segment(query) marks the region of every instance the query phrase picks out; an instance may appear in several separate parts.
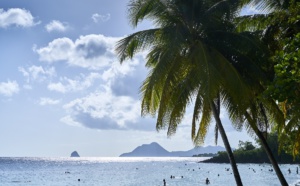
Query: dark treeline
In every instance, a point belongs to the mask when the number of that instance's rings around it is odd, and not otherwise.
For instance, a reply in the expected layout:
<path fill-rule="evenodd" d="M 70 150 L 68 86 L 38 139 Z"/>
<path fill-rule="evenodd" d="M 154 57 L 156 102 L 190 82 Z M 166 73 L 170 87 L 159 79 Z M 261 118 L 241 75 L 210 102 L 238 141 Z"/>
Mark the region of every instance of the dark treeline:
<path fill-rule="evenodd" d="M 217 156 L 217 154 L 211 153 L 202 153 L 204 154 L 193 155 L 193 157 L 212 157 Z"/>
<path fill-rule="evenodd" d="M 233 152 L 235 159 L 237 163 L 270 163 L 270 162 L 264 150 L 258 142 L 259 146 L 260 147 L 255 147 L 252 143 L 247 141 L 245 142 L 240 141 L 238 149 L 237 149 Z M 275 134 L 271 134 L 267 136 L 267 141 L 278 163 L 283 164 L 293 164 L 300 163 L 300 159 L 299 156 L 294 157 L 290 154 L 287 153 L 283 150 L 279 152 L 278 149 L 277 135 Z M 227 153 L 222 151 L 217 154 L 217 156 L 215 156 L 210 159 L 204 161 L 202 162 L 217 163 L 229 163 L 229 161 Z"/>

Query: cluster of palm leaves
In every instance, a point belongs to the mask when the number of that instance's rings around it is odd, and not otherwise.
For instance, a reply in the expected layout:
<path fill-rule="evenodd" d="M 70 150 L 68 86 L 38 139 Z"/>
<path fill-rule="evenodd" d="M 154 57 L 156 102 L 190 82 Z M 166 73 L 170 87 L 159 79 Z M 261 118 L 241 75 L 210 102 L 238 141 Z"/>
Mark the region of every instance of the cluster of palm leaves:
<path fill-rule="evenodd" d="M 257 136 L 262 142 L 273 166 L 282 185 L 287 184 L 265 140 L 269 127 L 275 123 L 278 128 L 283 130 L 285 125 L 284 115 L 273 98 L 264 92 L 274 77 L 274 73 L 270 59 L 272 46 L 278 47 L 274 38 L 276 25 L 268 26 L 270 19 L 275 20 L 273 11 L 284 6 L 290 7 L 289 2 L 285 2 L 278 8 L 275 3 L 263 1 L 213 0 L 132 0 L 128 6 L 129 18 L 132 25 L 136 26 L 145 19 L 150 19 L 155 24 L 155 28 L 134 33 L 119 41 L 116 49 L 121 63 L 128 58 L 132 58 L 136 53 L 144 50 L 148 51 L 146 62 L 149 72 L 141 87 L 142 101 L 142 115 L 150 114 L 157 117 L 156 130 L 167 128 L 167 135 L 173 135 L 184 116 L 188 106 L 192 106 L 194 110 L 192 119 L 191 136 L 195 145 L 203 144 L 205 136 L 213 118 L 216 123 L 216 134 L 220 133 L 231 163 L 237 185 L 243 185 L 224 129 L 220 117 L 221 106 L 225 108 L 236 129 L 246 128 L 249 133 Z M 268 10 L 267 14 L 251 16 L 238 16 L 244 4 L 250 4 L 259 8 L 264 11 Z"/>
<path fill-rule="evenodd" d="M 277 105 L 280 106 L 281 110 L 284 115 L 285 125 L 278 125 L 277 128 L 280 139 L 279 143 L 281 148 L 283 148 L 295 156 L 300 154 L 300 132 L 299 128 L 300 118 L 300 96 L 300 52 L 299 48 L 300 44 L 300 0 L 286 0 L 280 1 L 266 0 L 264 1 L 254 1 L 250 3 L 262 10 L 263 14 L 257 14 L 253 16 L 243 16 L 235 19 L 239 31 L 250 31 L 256 33 L 264 43 L 268 50 L 270 58 L 269 71 L 273 75 L 272 80 L 265 88 L 264 95 L 269 96 L 274 100 L 276 100 Z"/>

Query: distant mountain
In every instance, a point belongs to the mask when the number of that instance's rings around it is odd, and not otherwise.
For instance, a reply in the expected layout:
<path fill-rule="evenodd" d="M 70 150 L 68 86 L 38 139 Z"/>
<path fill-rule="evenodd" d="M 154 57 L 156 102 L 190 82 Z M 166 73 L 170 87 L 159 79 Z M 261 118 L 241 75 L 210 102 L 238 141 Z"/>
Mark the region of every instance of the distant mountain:
<path fill-rule="evenodd" d="M 174 151 L 170 152 L 166 150 L 157 143 L 155 142 L 154 142 L 150 144 L 144 144 L 136 148 L 131 152 L 121 154 L 120 157 L 190 157 L 194 155 L 202 154 L 207 153 L 212 153 L 214 154 L 220 151 L 225 151 L 225 148 L 220 146 L 197 147 L 187 151 Z"/>
<path fill-rule="evenodd" d="M 80 157 L 77 151 L 75 151 L 71 153 L 71 157 Z"/>
<path fill-rule="evenodd" d="M 154 142 L 150 144 L 144 144 L 135 148 L 132 152 L 121 154 L 120 157 L 167 157 L 171 155 L 170 152 L 169 152 L 159 145 L 158 143 Z"/>
<path fill-rule="evenodd" d="M 205 147 L 196 147 L 190 150 L 186 151 L 172 151 L 171 153 L 175 155 L 173 156 L 183 156 L 187 157 L 200 154 L 210 153 L 215 154 L 219 152 L 220 151 L 225 151 L 227 150 L 223 147 L 219 146 L 207 146 Z"/>

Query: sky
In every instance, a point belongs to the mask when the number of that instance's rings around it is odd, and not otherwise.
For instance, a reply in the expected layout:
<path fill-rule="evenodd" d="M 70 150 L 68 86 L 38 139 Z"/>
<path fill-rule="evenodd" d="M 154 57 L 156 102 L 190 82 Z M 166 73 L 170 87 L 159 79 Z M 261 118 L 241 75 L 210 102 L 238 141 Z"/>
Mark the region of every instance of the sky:
<path fill-rule="evenodd" d="M 130 26 L 127 16 L 127 7 L 129 0 L 61 0 L 57 1 L 45 0 L 1 0 L 0 5 L 0 94 L 0 157 L 68 157 L 75 149 L 81 156 L 90 157 L 103 157 L 118 156 L 125 152 L 130 152 L 139 145 L 157 142 L 168 151 L 189 150 L 194 147 L 190 136 L 191 126 L 191 113 L 188 108 L 186 115 L 174 136 L 168 138 L 166 130 L 156 131 L 155 124 L 155 117 L 140 117 L 140 98 L 139 87 L 147 75 L 148 71 L 144 66 L 146 53 L 139 53 L 132 59 L 120 64 L 115 53 L 116 42 L 122 38 L 136 31 L 153 27 L 150 21 L 143 22 L 136 28 Z M 232 147 L 237 148 L 239 140 L 247 141 L 254 141 L 245 131 L 239 132 L 233 129 L 224 111 L 222 111 L 221 118 Z M 214 145 L 214 122 L 206 137 L 204 146 Z M 218 145 L 223 146 L 222 140 L 218 140 Z M 253 11 L 249 9 L 247 13 Z"/>

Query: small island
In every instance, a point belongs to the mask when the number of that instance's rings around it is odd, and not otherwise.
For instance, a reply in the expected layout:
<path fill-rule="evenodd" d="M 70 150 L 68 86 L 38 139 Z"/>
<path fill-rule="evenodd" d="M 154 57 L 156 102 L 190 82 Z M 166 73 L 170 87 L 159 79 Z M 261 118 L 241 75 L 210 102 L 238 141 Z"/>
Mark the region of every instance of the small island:
<path fill-rule="evenodd" d="M 80 157 L 77 151 L 74 151 L 72 152 L 70 157 Z"/>

